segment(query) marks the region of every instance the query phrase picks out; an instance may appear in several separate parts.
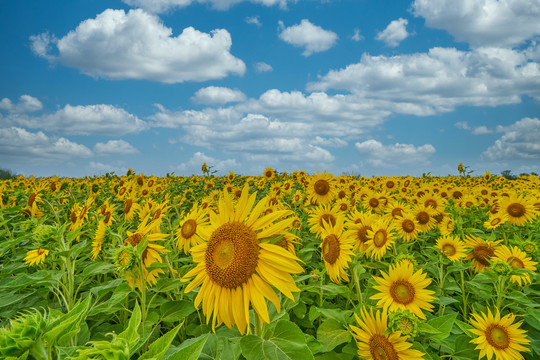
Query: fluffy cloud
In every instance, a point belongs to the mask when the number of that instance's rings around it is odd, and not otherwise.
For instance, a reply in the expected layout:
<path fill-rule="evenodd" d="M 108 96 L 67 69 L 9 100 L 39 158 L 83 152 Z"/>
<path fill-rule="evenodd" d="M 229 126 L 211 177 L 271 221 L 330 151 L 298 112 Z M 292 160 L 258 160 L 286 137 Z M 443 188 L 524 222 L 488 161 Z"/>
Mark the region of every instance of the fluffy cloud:
<path fill-rule="evenodd" d="M 42 109 L 43 105 L 38 99 L 33 97 L 29 95 L 21 95 L 18 104 L 13 104 L 11 100 L 7 98 L 3 98 L 0 102 L 0 110 L 6 110 L 10 112 L 19 113 L 35 112 Z"/>
<path fill-rule="evenodd" d="M 229 52 L 232 42 L 229 32 L 224 29 L 213 30 L 210 35 L 189 27 L 185 28 L 180 35 L 173 37 L 171 29 L 163 25 L 159 18 L 140 9 L 130 10 L 127 14 L 122 10 L 107 9 L 93 19 L 88 19 L 79 24 L 77 28 L 60 39 L 54 39 L 41 35 L 31 37 L 33 50 L 38 55 L 46 58 L 50 61 L 73 67 L 90 76 L 114 79 L 143 79 L 168 83 L 179 83 L 187 81 L 203 81 L 223 78 L 231 74 L 243 75 L 246 68 L 244 63 Z M 58 51 L 58 55 L 52 55 L 46 49 L 51 45 L 46 41 L 53 42 Z"/>
<path fill-rule="evenodd" d="M 126 141 L 122 140 L 111 140 L 106 143 L 97 143 L 94 147 L 94 152 L 97 154 L 101 154 L 105 155 L 112 154 L 137 154 L 140 152 Z"/>
<path fill-rule="evenodd" d="M 460 51 L 454 48 L 431 48 L 428 53 L 418 53 L 388 57 L 364 54 L 359 63 L 349 65 L 343 69 L 330 71 L 316 82 L 308 84 L 307 88 L 311 91 L 334 89 L 343 89 L 367 100 L 373 99 L 389 101 L 390 111 L 418 115 L 430 115 L 454 110 L 456 106 L 492 106 L 519 103 L 521 95 L 526 94 L 540 100 L 540 65 L 529 58 L 530 51 L 516 51 L 508 49 L 482 48 L 471 51 Z"/>
<path fill-rule="evenodd" d="M 425 18 L 427 26 L 446 30 L 459 41 L 464 41 L 476 46 L 515 46 L 540 34 L 540 5 L 539 1 L 521 0 L 479 0 L 475 1 L 465 0 L 415 0 L 412 6 L 415 15 Z"/>
<path fill-rule="evenodd" d="M 504 135 L 483 153 L 483 158 L 496 161 L 503 160 L 540 160 L 540 120 L 537 118 L 523 118 L 512 125 L 504 128 Z"/>
<path fill-rule="evenodd" d="M 256 25 L 257 27 L 261 27 L 262 25 L 259 19 L 259 16 L 254 16 L 250 17 L 246 17 L 245 19 L 246 23 Z"/>
<path fill-rule="evenodd" d="M 406 25 L 408 24 L 408 20 L 400 18 L 391 22 L 383 31 L 378 33 L 376 37 L 377 40 L 384 41 L 388 46 L 393 47 L 398 46 L 400 42 L 407 38 L 410 34 L 406 31 Z"/>
<path fill-rule="evenodd" d="M 47 114 L 37 117 L 24 114 L 13 114 L 6 116 L 5 120 L 16 125 L 34 129 L 39 129 L 71 135 L 89 135 L 96 134 L 110 136 L 114 136 L 123 135 L 129 133 L 137 133 L 148 128 L 146 123 L 123 109 L 115 106 L 103 104 L 82 106 L 72 106 L 68 105 L 52 114 Z"/>
<path fill-rule="evenodd" d="M 398 143 L 385 146 L 380 142 L 372 139 L 360 143 L 356 143 L 355 147 L 360 154 L 364 156 L 369 164 L 379 167 L 387 167 L 395 166 L 399 164 L 409 164 L 428 163 L 428 158 L 436 152 L 435 148 L 431 144 L 427 144 L 417 147 L 411 144 L 402 144 Z"/>
<path fill-rule="evenodd" d="M 266 63 L 262 62 L 257 62 L 255 65 L 255 71 L 259 73 L 273 71 L 273 70 L 272 66 Z"/>
<path fill-rule="evenodd" d="M 325 30 L 319 26 L 312 24 L 308 19 L 303 19 L 300 24 L 285 28 L 284 27 L 283 22 L 280 21 L 280 26 L 282 29 L 279 35 L 280 39 L 296 47 L 300 47 L 304 48 L 302 55 L 307 57 L 313 54 L 313 53 L 325 51 L 329 49 L 335 44 L 338 38 L 337 34 L 331 31 Z"/>
<path fill-rule="evenodd" d="M 232 6 L 238 3 L 244 2 L 248 0 L 123 0 L 123 2 L 133 7 L 139 7 L 154 13 L 163 13 L 176 8 L 180 8 L 188 6 L 194 3 L 210 4 L 215 10 L 227 10 Z M 278 5 L 283 8 L 286 8 L 287 4 L 287 0 L 249 0 L 251 2 L 268 6 Z"/>
<path fill-rule="evenodd" d="M 9 160 L 24 159 L 25 162 L 36 162 L 65 160 L 72 158 L 84 158 L 92 156 L 92 151 L 83 145 L 75 143 L 63 137 L 50 137 L 42 132 L 33 133 L 21 128 L 16 127 L 0 128 L 0 154 L 4 159 Z"/>
<path fill-rule="evenodd" d="M 198 90 L 191 99 L 193 102 L 202 104 L 213 105 L 221 105 L 227 103 L 234 102 L 238 102 L 246 100 L 246 96 L 239 90 L 222 87 L 210 86 Z"/>

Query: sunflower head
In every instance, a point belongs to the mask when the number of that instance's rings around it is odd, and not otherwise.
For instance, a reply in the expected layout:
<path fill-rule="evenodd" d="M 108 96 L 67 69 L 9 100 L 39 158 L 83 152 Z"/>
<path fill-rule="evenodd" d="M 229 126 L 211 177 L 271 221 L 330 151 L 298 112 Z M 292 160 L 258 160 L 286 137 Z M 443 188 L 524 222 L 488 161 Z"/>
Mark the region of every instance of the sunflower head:
<path fill-rule="evenodd" d="M 418 317 L 408 310 L 404 310 L 398 309 L 399 310 L 389 313 L 389 328 L 394 332 L 402 332 L 400 334 L 412 339 L 417 335 L 418 331 L 418 325 L 420 321 Z"/>
<path fill-rule="evenodd" d="M 135 269 L 137 265 L 137 260 L 138 256 L 136 248 L 129 246 L 122 246 L 114 252 L 112 257 L 113 263 L 118 270 L 124 272 L 122 271 L 127 271 Z"/>

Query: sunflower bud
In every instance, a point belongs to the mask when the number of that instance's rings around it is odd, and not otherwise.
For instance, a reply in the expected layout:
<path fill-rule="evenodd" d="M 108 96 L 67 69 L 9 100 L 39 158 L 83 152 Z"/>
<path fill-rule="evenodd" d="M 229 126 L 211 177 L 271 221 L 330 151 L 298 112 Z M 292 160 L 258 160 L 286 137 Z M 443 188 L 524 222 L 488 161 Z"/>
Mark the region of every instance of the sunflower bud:
<path fill-rule="evenodd" d="M 52 240 L 54 240 L 53 237 L 56 233 L 56 227 L 51 225 L 39 225 L 33 230 L 32 234 L 34 239 L 40 246 L 45 244 Z"/>
<path fill-rule="evenodd" d="M 137 257 L 138 259 L 136 248 L 132 246 L 123 246 L 114 252 L 113 258 L 113 262 L 117 269 L 121 271 L 127 271 L 135 268 L 137 264 Z"/>
<path fill-rule="evenodd" d="M 512 267 L 508 263 L 501 261 L 495 261 L 491 263 L 490 268 L 493 271 L 497 274 L 503 276 L 507 276 L 512 271 Z"/>
<path fill-rule="evenodd" d="M 47 318 L 41 313 L 37 311 L 33 312 L 29 312 L 15 319 L 10 321 L 10 327 L 0 328 L 0 354 L 4 356 L 13 356 L 17 357 L 21 355 L 26 351 L 35 345 L 36 341 L 42 334 L 44 332 L 47 325 Z"/>
<path fill-rule="evenodd" d="M 389 327 L 392 332 L 400 331 L 402 335 L 406 336 L 412 339 L 417 335 L 418 331 L 418 326 L 419 320 L 414 314 L 407 310 L 398 309 L 397 311 L 389 313 Z"/>

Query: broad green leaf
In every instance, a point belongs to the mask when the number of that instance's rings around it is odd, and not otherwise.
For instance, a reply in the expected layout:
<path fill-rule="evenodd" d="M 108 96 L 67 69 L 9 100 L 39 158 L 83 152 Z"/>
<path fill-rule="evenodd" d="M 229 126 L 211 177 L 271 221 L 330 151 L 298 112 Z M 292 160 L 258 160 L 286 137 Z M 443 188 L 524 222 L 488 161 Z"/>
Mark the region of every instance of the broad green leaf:
<path fill-rule="evenodd" d="M 456 356 L 460 356 L 466 358 L 472 359 L 478 357 L 478 351 L 475 350 L 476 345 L 469 342 L 471 339 L 465 335 L 461 335 L 456 339 L 455 344 L 455 351 L 453 355 L 453 359 Z"/>
<path fill-rule="evenodd" d="M 327 351 L 331 351 L 337 346 L 344 343 L 350 342 L 352 337 L 350 332 L 339 322 L 331 318 L 324 321 L 319 327 L 317 331 L 317 337 L 320 343 L 324 345 Z"/>
<path fill-rule="evenodd" d="M 427 323 L 439 331 L 441 333 L 430 336 L 430 339 L 439 340 L 443 340 L 449 336 L 454 323 L 456 319 L 458 314 L 455 313 L 448 315 L 432 319 Z"/>
<path fill-rule="evenodd" d="M 84 269 L 80 275 L 81 276 L 83 280 L 96 275 L 101 274 L 105 274 L 110 273 L 114 271 L 114 267 L 111 263 L 99 261 L 95 262 L 93 262 L 84 264 Z"/>
<path fill-rule="evenodd" d="M 462 331 L 470 338 L 478 337 L 474 333 L 470 332 L 470 329 L 474 327 L 473 326 L 462 321 L 458 319 L 456 319 L 455 322 Z"/>
<path fill-rule="evenodd" d="M 156 360 L 161 360 L 164 355 L 170 347 L 172 342 L 176 336 L 180 328 L 184 324 L 180 324 L 152 343 L 149 347 L 148 351 L 143 354 L 139 357 L 139 360 L 151 359 Z"/>
<path fill-rule="evenodd" d="M 264 339 L 254 335 L 248 335 L 243 337 L 240 342 L 242 350 L 242 354 L 249 360 L 273 359 L 278 360 L 293 360 L 300 359 L 305 360 L 314 359 L 313 355 L 306 343 L 304 335 L 297 325 L 287 320 L 281 320 L 266 326 L 264 334 Z"/>
<path fill-rule="evenodd" d="M 165 303 L 160 306 L 161 320 L 165 322 L 179 322 L 187 316 L 196 311 L 192 301 L 184 300 L 178 301 L 169 301 Z"/>
<path fill-rule="evenodd" d="M 327 318 L 336 320 L 338 322 L 344 326 L 347 326 L 350 322 L 350 318 L 351 318 L 353 314 L 352 310 L 331 309 L 323 308 L 318 308 L 318 311 Z"/>
<path fill-rule="evenodd" d="M 48 327 L 47 331 L 43 334 L 43 338 L 50 344 L 56 344 L 62 346 L 67 346 L 72 337 L 78 333 L 81 322 L 89 309 L 91 302 L 91 296 L 89 296 L 77 305 L 68 313 L 55 319 Z"/>
<path fill-rule="evenodd" d="M 141 322 L 141 310 L 137 301 L 133 310 L 127 327 L 122 333 L 118 334 L 118 338 L 124 339 L 128 344 L 130 349 L 136 344 L 140 337 L 137 331 L 139 326 Z"/>
<path fill-rule="evenodd" d="M 199 359 L 199 357 L 208 338 L 209 334 L 204 334 L 196 338 L 192 338 L 185 341 L 178 347 L 177 346 L 176 351 L 169 356 L 163 360 L 195 360 Z"/>
<path fill-rule="evenodd" d="M 20 294 L 6 293 L 2 293 L 4 294 L 0 294 L 0 308 L 2 308 L 13 304 L 18 303 L 29 296 L 33 294 L 32 293 Z"/>

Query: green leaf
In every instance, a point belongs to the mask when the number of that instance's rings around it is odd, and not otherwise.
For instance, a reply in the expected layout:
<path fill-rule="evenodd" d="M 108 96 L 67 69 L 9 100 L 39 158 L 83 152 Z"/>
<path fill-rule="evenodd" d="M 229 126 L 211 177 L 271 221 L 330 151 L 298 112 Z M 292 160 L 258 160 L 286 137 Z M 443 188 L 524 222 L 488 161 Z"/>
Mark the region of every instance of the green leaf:
<path fill-rule="evenodd" d="M 180 321 L 195 311 L 195 309 L 192 301 L 184 300 L 178 301 L 169 301 L 161 305 L 160 308 L 161 320 L 165 322 L 176 322 Z"/>
<path fill-rule="evenodd" d="M 459 303 L 460 301 L 454 298 L 442 296 L 441 296 L 437 298 L 435 302 L 440 304 L 442 306 L 451 305 L 449 304 Z"/>
<path fill-rule="evenodd" d="M 327 351 L 331 351 L 337 346 L 344 343 L 348 343 L 352 337 L 350 332 L 339 322 L 333 319 L 328 319 L 319 326 L 317 333 L 317 337 L 320 343 L 324 345 Z"/>
<path fill-rule="evenodd" d="M 141 310 L 137 301 L 136 303 L 129 321 L 128 326 L 122 333 L 118 334 L 118 338 L 123 339 L 127 342 L 130 349 L 136 344 L 140 337 L 137 331 L 139 326 L 141 322 Z"/>
<path fill-rule="evenodd" d="M 332 309 L 322 308 L 318 308 L 318 311 L 327 318 L 336 320 L 338 322 L 344 326 L 347 327 L 350 322 L 350 318 L 352 317 L 353 311 L 351 310 Z"/>
<path fill-rule="evenodd" d="M 431 334 L 440 334 L 440 331 L 432 326 L 426 322 L 420 322 L 418 326 L 418 331 L 421 332 Z"/>
<path fill-rule="evenodd" d="M 451 330 L 456 319 L 458 314 L 455 313 L 448 315 L 432 319 L 427 323 L 439 331 L 441 333 L 430 336 L 430 339 L 437 340 L 442 340 L 446 338 L 450 335 Z"/>
<path fill-rule="evenodd" d="M 0 308 L 1 308 L 17 303 L 21 302 L 22 300 L 31 295 L 33 293 L 19 294 L 8 293 L 4 293 L 0 295 Z"/>
<path fill-rule="evenodd" d="M 169 356 L 163 360 L 198 360 L 201 353 L 208 338 L 209 334 L 204 334 L 196 338 L 192 338 L 185 341 L 178 347 L 177 346 L 176 351 Z"/>
<path fill-rule="evenodd" d="M 478 357 L 478 351 L 475 350 L 476 345 L 470 343 L 470 338 L 465 335 L 461 335 L 456 339 L 455 344 L 455 351 L 453 357 L 457 356 L 461 356 L 465 358 L 472 359 Z"/>
<path fill-rule="evenodd" d="M 105 274 L 110 273 L 114 271 L 114 268 L 112 264 L 106 262 L 98 261 L 96 262 L 87 263 L 84 265 L 84 269 L 80 275 L 83 279 L 100 274 Z"/>
<path fill-rule="evenodd" d="M 458 326 L 469 338 L 474 338 L 478 336 L 473 333 L 469 330 L 474 327 L 473 326 L 464 322 L 460 320 L 456 319 L 455 322 Z"/>
<path fill-rule="evenodd" d="M 314 359 L 313 355 L 308 347 L 303 333 L 297 325 L 287 320 L 281 320 L 276 323 L 269 324 L 264 333 L 264 339 L 254 335 L 244 336 L 240 342 L 242 353 L 248 360 L 272 359 L 277 360 L 293 360 L 300 359 L 305 360 Z"/>
<path fill-rule="evenodd" d="M 164 355 L 170 347 L 172 342 L 176 336 L 180 328 L 184 324 L 180 324 L 152 343 L 149 347 L 148 351 L 143 354 L 139 357 L 139 360 L 149 359 L 157 360 L 161 360 Z"/>
<path fill-rule="evenodd" d="M 47 331 L 43 334 L 43 338 L 50 344 L 65 346 L 69 345 L 70 340 L 79 332 L 81 322 L 84 318 L 89 309 L 91 302 L 91 296 L 89 296 L 77 305 L 69 312 L 53 320 L 47 328 Z"/>

